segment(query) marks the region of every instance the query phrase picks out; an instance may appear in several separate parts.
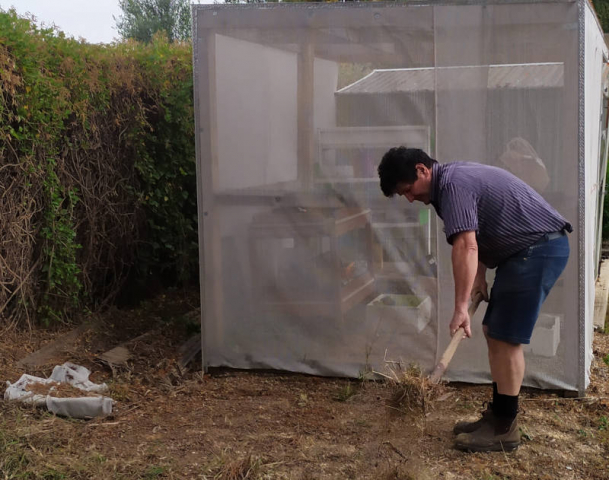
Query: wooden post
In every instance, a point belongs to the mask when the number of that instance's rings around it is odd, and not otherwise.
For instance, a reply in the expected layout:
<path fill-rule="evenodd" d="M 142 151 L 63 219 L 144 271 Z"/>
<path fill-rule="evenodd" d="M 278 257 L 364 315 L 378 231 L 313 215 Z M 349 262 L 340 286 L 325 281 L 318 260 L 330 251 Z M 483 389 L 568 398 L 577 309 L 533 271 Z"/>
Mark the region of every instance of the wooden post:
<path fill-rule="evenodd" d="M 201 290 L 201 332 L 203 369 L 207 369 L 205 344 L 209 345 L 212 340 L 215 346 L 221 345 L 223 340 L 223 304 L 222 257 L 220 219 L 215 196 L 218 191 L 217 114 L 216 97 L 216 75 L 215 60 L 216 50 L 215 31 L 205 30 L 195 38 L 195 75 L 199 75 L 198 87 L 195 91 L 197 162 L 197 186 L 199 229 L 200 280 Z M 214 338 L 208 338 L 210 324 L 214 326 L 213 330 Z"/>
<path fill-rule="evenodd" d="M 311 41 L 306 41 L 298 55 L 297 74 L 297 128 L 298 132 L 297 145 L 298 179 L 302 188 L 307 191 L 310 187 L 312 182 L 312 171 L 314 163 L 315 142 L 314 119 L 314 47 Z"/>

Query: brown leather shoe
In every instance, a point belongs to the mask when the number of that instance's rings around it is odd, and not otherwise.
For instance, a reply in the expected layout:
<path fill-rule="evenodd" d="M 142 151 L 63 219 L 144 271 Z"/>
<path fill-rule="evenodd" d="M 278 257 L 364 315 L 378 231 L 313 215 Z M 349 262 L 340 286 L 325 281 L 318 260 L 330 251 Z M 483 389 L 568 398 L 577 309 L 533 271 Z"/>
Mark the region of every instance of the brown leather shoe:
<path fill-rule="evenodd" d="M 465 451 L 474 452 L 501 451 L 511 451 L 516 449 L 520 444 L 520 434 L 517 417 L 513 420 L 497 417 L 491 412 L 486 421 L 476 430 L 470 433 L 462 433 L 457 436 L 455 442 L 455 448 Z"/>
<path fill-rule="evenodd" d="M 453 429 L 453 433 L 456 435 L 463 433 L 471 433 L 478 429 L 486 422 L 490 421 L 490 415 L 492 415 L 492 402 L 486 402 L 486 409 L 481 412 L 481 418 L 475 421 L 467 422 L 469 421 L 460 421 L 456 423 Z"/>

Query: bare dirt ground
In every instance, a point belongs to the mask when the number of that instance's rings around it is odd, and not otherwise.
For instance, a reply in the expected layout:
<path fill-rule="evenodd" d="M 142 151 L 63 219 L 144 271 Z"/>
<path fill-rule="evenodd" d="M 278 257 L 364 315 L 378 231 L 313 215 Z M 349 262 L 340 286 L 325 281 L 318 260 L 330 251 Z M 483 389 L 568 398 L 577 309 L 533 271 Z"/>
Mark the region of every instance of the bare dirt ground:
<path fill-rule="evenodd" d="M 56 417 L 42 410 L 1 401 L 0 406 L 0 473 L 3 478 L 52 479 L 148 479 L 160 478 L 209 479 L 492 479 L 609 479 L 609 366 L 609 335 L 596 334 L 592 382 L 585 399 L 568 399 L 549 392 L 527 391 L 522 395 L 522 421 L 523 445 L 514 453 L 466 454 L 452 449 L 452 426 L 456 420 L 477 415 L 490 390 L 487 386 L 446 385 L 438 399 L 428 403 L 425 414 L 421 409 L 396 409 L 389 406 L 396 387 L 390 382 L 321 378 L 301 375 L 223 370 L 202 375 L 199 362 L 184 372 L 177 367 L 178 347 L 193 331 L 184 314 L 197 307 L 197 297 L 168 294 L 136 310 L 113 310 L 101 317 L 101 327 L 45 366 L 27 372 L 48 377 L 54 365 L 69 360 L 93 370 L 92 381 L 108 383 L 115 407 L 112 417 L 85 421 Z M 15 362 L 66 332 L 68 327 L 53 333 L 46 330 L 4 332 L 0 346 L 0 379 L 15 382 L 23 372 Z M 126 367 L 111 369 L 95 360 L 100 353 L 147 331 L 154 332 L 132 346 L 133 357 Z"/>

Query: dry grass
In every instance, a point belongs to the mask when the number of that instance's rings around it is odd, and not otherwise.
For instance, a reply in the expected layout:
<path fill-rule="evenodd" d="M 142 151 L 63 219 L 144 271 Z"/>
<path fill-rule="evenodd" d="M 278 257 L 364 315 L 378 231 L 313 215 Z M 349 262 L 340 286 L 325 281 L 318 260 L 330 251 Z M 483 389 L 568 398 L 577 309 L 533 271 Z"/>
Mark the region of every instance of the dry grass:
<path fill-rule="evenodd" d="M 242 459 L 238 459 L 226 465 L 221 471 L 220 478 L 223 480 L 243 480 L 256 478 L 261 462 L 250 455 Z"/>
<path fill-rule="evenodd" d="M 382 480 L 416 480 L 416 478 L 409 472 L 398 466 L 391 466 L 387 471 L 382 473 Z"/>
<path fill-rule="evenodd" d="M 431 382 L 418 365 L 412 363 L 406 366 L 400 361 L 391 361 L 385 360 L 387 374 L 380 374 L 390 382 L 393 392 L 388 402 L 389 407 L 399 412 L 420 414 L 425 415 L 433 407 L 433 403 L 441 394 L 445 392 L 445 387 L 441 384 L 435 384 Z"/>
<path fill-rule="evenodd" d="M 221 480 L 254 480 L 260 478 L 264 464 L 263 460 L 250 454 L 243 457 L 237 455 L 229 449 L 222 452 L 211 461 L 207 468 L 207 472 L 202 477 L 206 479 Z"/>
<path fill-rule="evenodd" d="M 277 373 L 218 370 L 204 376 L 201 372 L 184 372 L 180 380 L 172 376 L 174 356 L 184 339 L 177 335 L 177 324 L 169 323 L 158 334 L 145 337 L 134 351 L 129 367 L 114 373 L 86 358 L 142 333 L 130 330 L 125 340 L 112 334 L 98 336 L 96 342 L 84 345 L 73 360 L 92 369 L 95 383 L 107 382 L 116 407 L 112 417 L 87 421 L 59 418 L 35 408 L 0 401 L 0 479 L 134 480 L 138 479 L 267 480 L 330 480 L 351 478 L 361 480 L 492 480 L 552 480 L 609 479 L 609 368 L 602 359 L 609 354 L 609 335 L 597 334 L 588 397 L 571 400 L 546 391 L 523 391 L 523 446 L 513 453 L 468 454 L 452 449 L 454 421 L 473 415 L 490 393 L 490 386 L 431 385 L 417 366 L 391 361 L 383 371 L 384 381 L 359 381 Z M 15 380 L 22 374 L 14 362 L 46 340 L 47 332 L 34 330 L 30 339 L 28 332 L 14 332 L 0 344 L 0 357 L 7 361 L 0 367 L 0 378 Z M 149 329 L 159 328 L 164 322 L 155 316 L 167 306 L 164 300 L 136 317 Z M 125 323 L 126 311 L 108 314 L 113 323 Z M 50 368 L 30 373 L 48 377 Z M 187 304 L 176 303 L 175 311 Z"/>

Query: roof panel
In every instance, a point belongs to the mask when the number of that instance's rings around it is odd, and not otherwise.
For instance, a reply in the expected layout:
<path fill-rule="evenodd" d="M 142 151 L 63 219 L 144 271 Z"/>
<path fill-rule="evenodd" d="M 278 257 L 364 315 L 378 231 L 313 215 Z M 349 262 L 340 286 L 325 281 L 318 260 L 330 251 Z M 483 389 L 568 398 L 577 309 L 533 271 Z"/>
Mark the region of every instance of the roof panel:
<path fill-rule="evenodd" d="M 564 83 L 564 63 L 545 63 L 543 64 L 525 64 L 478 66 L 405 69 L 375 70 L 365 77 L 352 84 L 345 87 L 338 91 L 339 94 L 403 93 L 410 92 L 433 91 L 439 86 L 444 87 L 469 89 L 473 87 L 486 79 L 486 84 L 489 89 L 521 89 L 562 87 Z"/>

